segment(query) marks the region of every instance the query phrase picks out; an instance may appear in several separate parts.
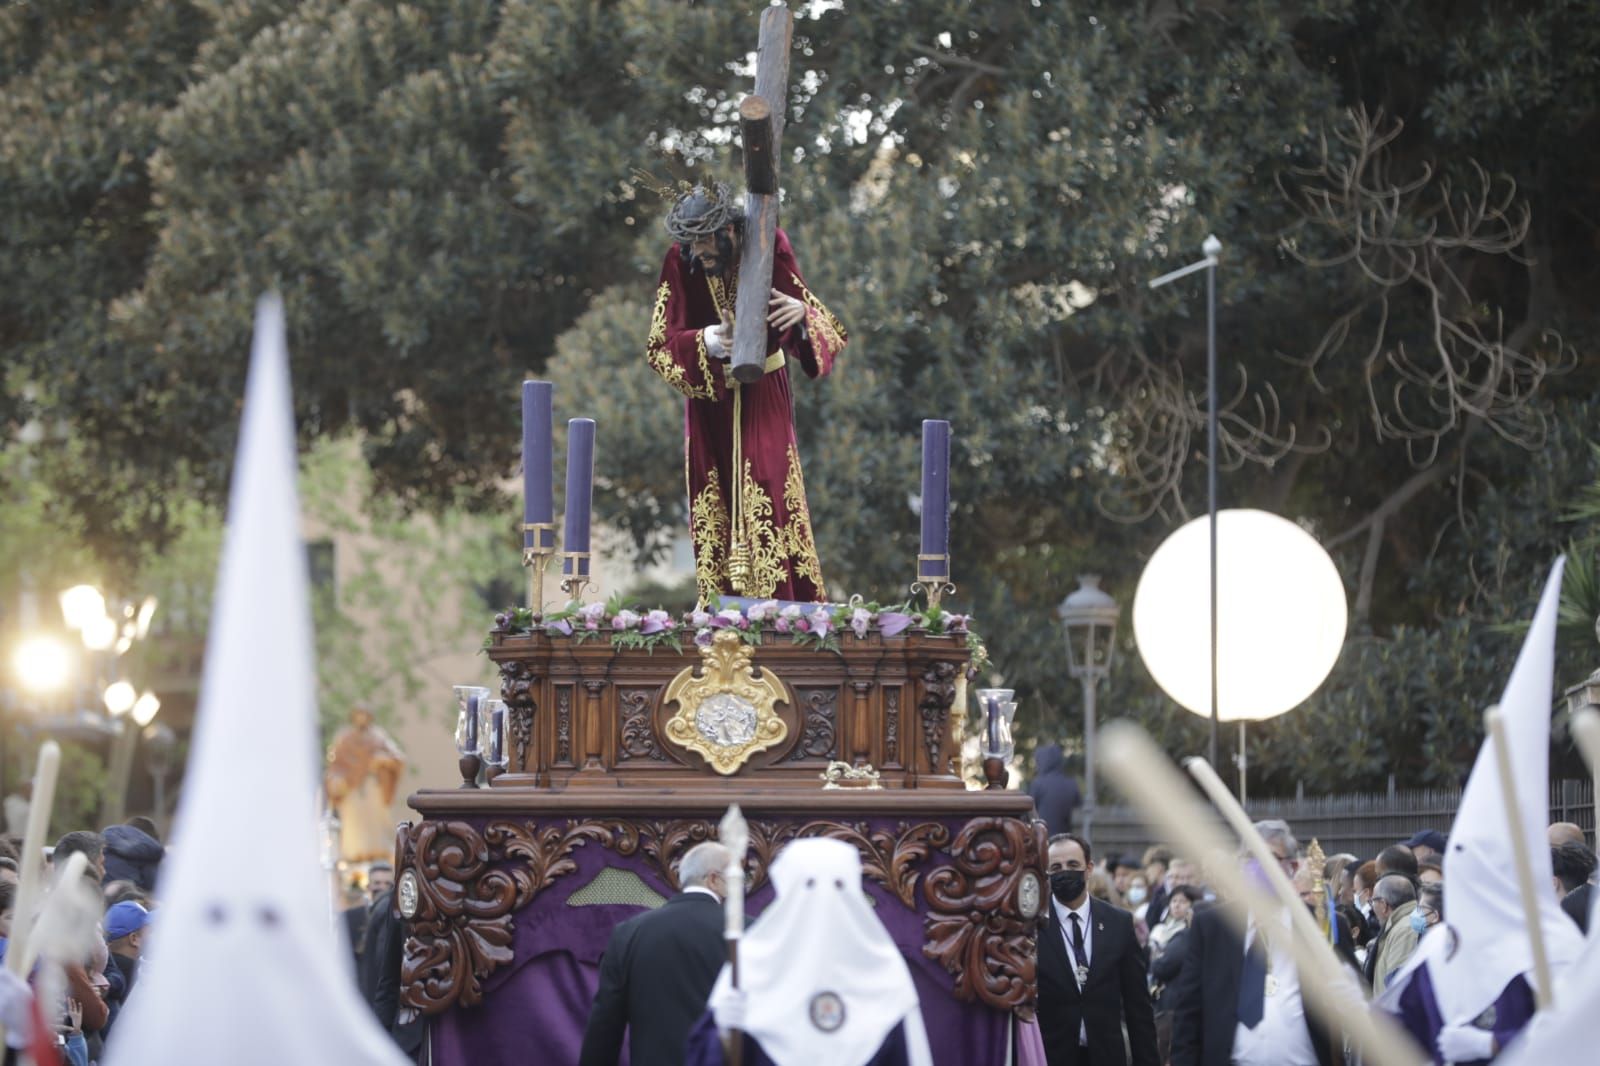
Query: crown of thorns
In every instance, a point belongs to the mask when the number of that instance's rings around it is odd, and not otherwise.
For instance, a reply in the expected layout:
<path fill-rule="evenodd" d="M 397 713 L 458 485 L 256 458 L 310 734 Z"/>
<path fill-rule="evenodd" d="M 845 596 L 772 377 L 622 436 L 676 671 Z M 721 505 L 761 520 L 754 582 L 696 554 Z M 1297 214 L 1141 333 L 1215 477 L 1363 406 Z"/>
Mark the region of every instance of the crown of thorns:
<path fill-rule="evenodd" d="M 743 207 L 737 203 L 727 182 L 716 182 L 694 186 L 677 197 L 664 222 L 667 233 L 676 241 L 686 244 L 710 236 L 729 224 L 743 218 Z"/>

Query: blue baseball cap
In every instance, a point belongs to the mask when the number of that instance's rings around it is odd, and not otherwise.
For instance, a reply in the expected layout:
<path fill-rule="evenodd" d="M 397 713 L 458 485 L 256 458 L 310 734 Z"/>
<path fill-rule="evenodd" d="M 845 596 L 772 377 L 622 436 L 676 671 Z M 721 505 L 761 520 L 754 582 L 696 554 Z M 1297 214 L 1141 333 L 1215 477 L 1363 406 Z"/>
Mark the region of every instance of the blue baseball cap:
<path fill-rule="evenodd" d="M 106 938 L 108 942 L 117 940 L 146 927 L 150 919 L 150 913 L 139 903 L 132 901 L 124 901 L 115 904 L 107 910 L 105 917 Z"/>

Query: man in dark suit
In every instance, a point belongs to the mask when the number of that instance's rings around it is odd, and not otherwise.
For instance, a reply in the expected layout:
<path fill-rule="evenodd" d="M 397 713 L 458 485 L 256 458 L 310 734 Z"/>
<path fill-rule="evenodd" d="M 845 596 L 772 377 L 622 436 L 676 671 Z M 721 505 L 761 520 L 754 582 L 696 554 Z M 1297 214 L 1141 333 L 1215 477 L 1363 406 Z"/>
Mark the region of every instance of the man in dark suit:
<path fill-rule="evenodd" d="M 1146 981 L 1147 959 L 1136 937 L 1131 916 L 1123 910 L 1088 896 L 1086 879 L 1093 866 L 1089 843 L 1071 834 L 1058 834 L 1050 839 L 1048 855 L 1052 898 L 1047 929 L 1041 934 L 1038 950 L 1038 1020 L 1049 1066 L 1156 1066 L 1160 1065 L 1153 1010 Z"/>
<path fill-rule="evenodd" d="M 578 1066 L 616 1066 L 621 1049 L 624 1029 L 628 1029 L 631 1066 L 682 1066 L 687 1034 L 706 1009 L 707 999 L 725 960 L 723 899 L 729 852 L 722 845 L 709 842 L 693 847 L 680 863 L 679 878 L 684 890 L 660 907 L 623 922 L 613 932 L 602 960 L 599 987 L 585 1030 Z"/>
<path fill-rule="evenodd" d="M 1282 913 L 1266 916 L 1267 937 L 1251 918 L 1246 940 L 1241 942 L 1224 904 L 1199 911 L 1190 926 L 1187 955 L 1176 984 L 1167 993 L 1173 1009 L 1172 1066 L 1330 1066 L 1342 1060 L 1342 1048 L 1307 1015 L 1293 959 L 1284 946 L 1290 931 Z M 1275 820 L 1256 824 L 1291 879 L 1298 865 L 1298 846 L 1286 823 Z"/>

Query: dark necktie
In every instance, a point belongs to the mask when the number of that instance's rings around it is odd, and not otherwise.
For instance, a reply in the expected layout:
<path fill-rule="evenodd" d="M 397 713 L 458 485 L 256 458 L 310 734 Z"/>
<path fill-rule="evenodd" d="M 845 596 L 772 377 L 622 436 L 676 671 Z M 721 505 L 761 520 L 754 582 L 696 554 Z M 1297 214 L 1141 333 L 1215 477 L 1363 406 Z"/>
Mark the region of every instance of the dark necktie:
<path fill-rule="evenodd" d="M 1076 964 L 1080 968 L 1086 971 L 1089 963 L 1084 944 L 1083 933 L 1080 916 L 1075 912 L 1069 912 L 1073 927 L 1071 941 Z"/>
<path fill-rule="evenodd" d="M 1264 1013 L 1265 983 L 1267 972 L 1261 938 L 1258 934 L 1245 954 L 1241 973 L 1238 1000 L 1238 1021 L 1252 1030 L 1261 1022 Z"/>

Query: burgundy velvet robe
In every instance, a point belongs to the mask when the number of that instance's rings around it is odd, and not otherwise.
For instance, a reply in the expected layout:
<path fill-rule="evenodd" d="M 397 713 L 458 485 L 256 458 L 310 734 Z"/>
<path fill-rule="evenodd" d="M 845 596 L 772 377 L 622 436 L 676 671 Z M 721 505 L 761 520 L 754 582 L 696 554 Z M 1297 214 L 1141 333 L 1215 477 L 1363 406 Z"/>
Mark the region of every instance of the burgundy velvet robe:
<path fill-rule="evenodd" d="M 732 376 L 730 363 L 709 357 L 700 331 L 735 313 L 737 278 L 732 266 L 722 278 L 708 278 L 695 264 L 685 265 L 678 244 L 668 250 L 658 283 L 647 350 L 649 366 L 685 398 L 685 448 L 690 527 L 694 545 L 698 594 L 704 604 L 726 594 L 811 602 L 825 599 L 822 575 L 813 537 L 794 430 L 788 366 L 794 361 L 812 379 L 825 376 L 848 339 L 841 324 L 806 287 L 785 232 L 777 230 L 772 287 L 801 300 L 807 308 L 802 324 L 782 332 L 769 328 L 767 371 L 760 381 L 740 386 Z M 729 564 L 736 558 L 732 504 L 736 492 L 742 508 L 748 575 L 738 588 Z M 743 469 L 735 470 L 735 431 Z M 742 425 L 734 426 L 737 406 Z"/>

